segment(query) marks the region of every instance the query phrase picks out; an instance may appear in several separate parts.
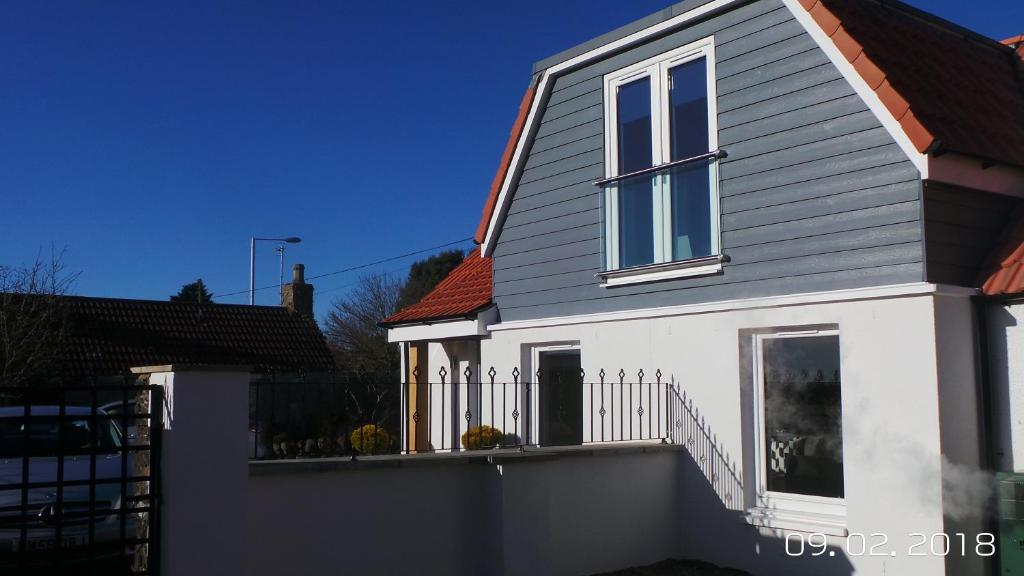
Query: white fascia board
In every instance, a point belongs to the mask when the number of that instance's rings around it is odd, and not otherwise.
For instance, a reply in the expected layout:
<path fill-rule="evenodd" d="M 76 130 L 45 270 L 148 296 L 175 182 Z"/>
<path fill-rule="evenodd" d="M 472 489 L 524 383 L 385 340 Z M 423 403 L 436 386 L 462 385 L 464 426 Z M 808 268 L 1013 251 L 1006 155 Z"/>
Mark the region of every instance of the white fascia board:
<path fill-rule="evenodd" d="M 929 179 L 929 164 L 927 155 L 918 151 L 897 120 L 883 103 L 879 97 L 841 52 L 829 36 L 825 33 L 806 9 L 800 4 L 799 0 L 781 0 L 784 4 L 844 77 L 852 86 L 857 94 L 865 103 L 919 171 L 922 178 Z"/>
<path fill-rule="evenodd" d="M 460 319 L 426 323 L 404 325 L 387 328 L 388 343 L 401 342 L 434 341 L 462 338 L 469 338 L 485 336 L 489 333 L 487 326 L 497 321 L 497 308 L 493 306 L 477 314 L 475 318 Z"/>
<path fill-rule="evenodd" d="M 942 285 L 922 282 L 873 287 L 723 301 L 710 303 L 693 304 L 614 312 L 543 318 L 534 320 L 509 321 L 487 326 L 488 331 L 497 331 L 570 325 L 678 316 L 804 305 L 933 295 L 969 297 L 979 293 L 976 289 Z"/>
<path fill-rule="evenodd" d="M 953 153 L 948 153 L 937 157 L 929 157 L 929 180 L 941 182 L 999 194 L 1017 197 L 1024 197 L 1024 170 L 1016 167 L 999 165 L 985 168 L 980 160 Z"/>
<path fill-rule="evenodd" d="M 511 192 L 511 184 L 520 170 L 521 163 L 525 161 L 524 152 L 527 142 L 535 130 L 540 114 L 541 103 L 545 101 L 552 79 L 565 71 L 579 66 L 587 62 L 635 44 L 696 19 L 724 9 L 730 5 L 745 0 L 715 0 L 701 6 L 597 48 L 551 67 L 543 71 L 530 110 L 519 137 L 508 169 L 505 175 L 495 207 L 492 212 L 482 247 L 481 256 L 490 256 L 493 252 L 498 223 L 506 212 Z"/>

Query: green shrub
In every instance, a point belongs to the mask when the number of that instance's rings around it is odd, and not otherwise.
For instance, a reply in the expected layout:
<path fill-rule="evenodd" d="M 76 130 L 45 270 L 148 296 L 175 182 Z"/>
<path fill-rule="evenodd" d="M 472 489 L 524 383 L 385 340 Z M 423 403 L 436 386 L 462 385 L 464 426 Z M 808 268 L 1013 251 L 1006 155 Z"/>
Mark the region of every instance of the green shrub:
<path fill-rule="evenodd" d="M 350 441 L 351 447 L 360 453 L 369 455 L 386 453 L 389 449 L 391 441 L 390 435 L 382 427 L 372 424 L 367 424 L 353 431 L 350 436 Z"/>
<path fill-rule="evenodd" d="M 294 457 L 297 451 L 297 447 L 291 440 L 289 435 L 285 433 L 280 433 L 273 436 L 272 441 L 272 450 L 275 456 L 279 458 L 283 458 Z"/>
<path fill-rule="evenodd" d="M 488 425 L 470 427 L 461 437 L 462 445 L 469 450 L 487 449 L 497 447 L 502 441 L 503 435 L 501 430 Z"/>

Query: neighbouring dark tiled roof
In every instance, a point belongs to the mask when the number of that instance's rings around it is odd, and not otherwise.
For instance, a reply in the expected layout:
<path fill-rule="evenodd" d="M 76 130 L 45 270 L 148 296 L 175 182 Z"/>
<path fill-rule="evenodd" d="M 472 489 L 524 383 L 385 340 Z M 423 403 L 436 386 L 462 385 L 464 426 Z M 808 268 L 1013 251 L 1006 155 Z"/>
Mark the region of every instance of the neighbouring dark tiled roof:
<path fill-rule="evenodd" d="M 66 374 L 79 375 L 123 374 L 133 367 L 175 364 L 200 365 L 246 365 L 258 370 L 302 370 L 310 373 L 333 370 L 332 356 L 315 321 L 280 307 L 190 303 L 67 296 L 59 298 L 68 316 L 67 333 L 62 349 L 62 365 Z"/>
<path fill-rule="evenodd" d="M 488 257 L 481 257 L 479 247 L 468 254 L 463 262 L 449 273 L 447 277 L 417 303 L 403 309 L 382 321 L 381 325 L 392 325 L 442 320 L 470 316 L 492 304 L 492 260 Z"/>
<path fill-rule="evenodd" d="M 955 152 L 997 163 L 1024 166 L 1024 68 L 1013 48 L 892 0 L 799 0 L 803 6 L 899 122 L 919 152 Z"/>

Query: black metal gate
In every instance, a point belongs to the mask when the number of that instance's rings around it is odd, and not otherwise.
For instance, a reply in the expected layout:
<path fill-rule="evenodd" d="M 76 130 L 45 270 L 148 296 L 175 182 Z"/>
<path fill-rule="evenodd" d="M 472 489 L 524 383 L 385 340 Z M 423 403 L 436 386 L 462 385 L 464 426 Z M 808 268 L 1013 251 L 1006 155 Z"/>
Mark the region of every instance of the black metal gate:
<path fill-rule="evenodd" d="M 160 386 L 139 384 L 131 377 L 83 386 L 56 385 L 0 388 L 0 574 L 156 574 L 159 563 L 159 491 L 163 390 Z"/>

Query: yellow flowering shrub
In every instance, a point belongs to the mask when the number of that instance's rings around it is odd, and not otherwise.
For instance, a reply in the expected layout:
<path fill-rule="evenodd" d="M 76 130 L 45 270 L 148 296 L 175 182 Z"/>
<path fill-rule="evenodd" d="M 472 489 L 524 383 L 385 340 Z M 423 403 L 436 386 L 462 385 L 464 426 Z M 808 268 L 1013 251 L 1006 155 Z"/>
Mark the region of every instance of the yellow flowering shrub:
<path fill-rule="evenodd" d="M 470 427 L 461 437 L 461 441 L 464 447 L 469 450 L 487 449 L 495 447 L 499 445 L 503 439 L 503 435 L 501 430 L 488 425 Z"/>
<path fill-rule="evenodd" d="M 391 439 L 387 431 L 381 427 L 373 424 L 368 424 L 352 431 L 350 438 L 350 443 L 351 447 L 360 453 L 367 455 L 388 453 L 390 447 Z"/>

